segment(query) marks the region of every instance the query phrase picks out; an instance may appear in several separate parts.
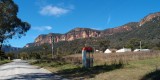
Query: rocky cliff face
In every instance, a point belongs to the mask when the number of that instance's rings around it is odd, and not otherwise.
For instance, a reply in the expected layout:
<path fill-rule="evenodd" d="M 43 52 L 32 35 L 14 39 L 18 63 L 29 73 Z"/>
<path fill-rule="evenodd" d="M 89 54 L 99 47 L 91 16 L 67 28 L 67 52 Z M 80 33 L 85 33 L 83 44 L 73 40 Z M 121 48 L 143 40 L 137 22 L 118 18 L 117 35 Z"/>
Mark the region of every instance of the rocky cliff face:
<path fill-rule="evenodd" d="M 120 26 L 115 28 L 107 29 L 101 32 L 101 35 L 110 35 L 121 32 L 130 31 L 138 27 L 138 22 L 131 22 L 126 24 L 122 26 Z"/>
<path fill-rule="evenodd" d="M 100 36 L 100 31 L 87 28 L 76 28 L 72 30 L 65 34 L 66 38 L 66 41 L 71 41 L 75 39 L 79 39 L 92 37 L 96 37 Z"/>
<path fill-rule="evenodd" d="M 43 45 L 41 44 L 47 43 L 51 44 L 51 36 L 55 37 L 54 38 L 54 42 L 65 41 L 71 41 L 77 39 L 87 38 L 92 37 L 99 37 L 101 32 L 101 31 L 91 29 L 87 28 L 76 28 L 70 31 L 65 34 L 57 34 L 53 33 L 40 35 L 35 39 L 34 43 L 29 43 L 24 47 L 36 46 Z"/>
<path fill-rule="evenodd" d="M 33 46 L 37 46 L 41 45 L 45 43 L 47 43 L 51 44 L 51 36 L 53 36 L 55 38 L 55 42 L 59 42 L 60 41 L 56 41 L 58 38 L 63 36 L 63 34 L 54 33 L 50 33 L 48 34 L 44 34 L 40 35 L 35 39 L 34 43 L 30 43 L 25 46 L 26 47 Z"/>
<path fill-rule="evenodd" d="M 160 19 L 160 15 L 160 12 L 156 12 L 158 13 L 153 13 L 148 15 L 142 19 L 139 23 L 139 26 L 141 26 L 147 22 L 151 21 L 153 18 L 158 17 L 159 17 L 158 19 Z"/>
<path fill-rule="evenodd" d="M 51 44 L 51 37 L 53 34 L 54 40 L 54 42 L 65 41 L 71 41 L 76 39 L 80 39 L 92 37 L 101 37 L 106 35 L 110 35 L 116 33 L 124 31 L 128 31 L 133 29 L 132 26 L 131 26 L 127 24 L 123 26 L 121 26 L 116 28 L 108 29 L 102 31 L 86 28 L 76 28 L 70 31 L 65 34 L 55 34 L 53 33 L 40 35 L 35 39 L 34 43 L 29 43 L 24 47 L 36 46 L 43 45 L 41 44 L 47 43 Z"/>
<path fill-rule="evenodd" d="M 52 33 L 43 35 L 39 35 L 35 40 L 33 43 L 30 43 L 25 46 L 25 47 L 36 46 L 43 45 L 41 44 L 47 43 L 51 44 L 51 34 L 54 38 L 54 42 L 65 41 L 71 41 L 76 39 L 80 39 L 92 37 L 100 37 L 108 35 L 112 35 L 113 34 L 127 31 L 131 31 L 140 27 L 147 22 L 151 21 L 153 18 L 158 17 L 157 19 L 160 19 L 160 12 L 156 12 L 158 13 L 154 13 L 149 15 L 145 17 L 139 22 L 131 22 L 121 26 L 119 26 L 115 28 L 106 29 L 101 31 L 87 28 L 76 28 L 70 31 L 65 34 L 58 34 Z"/>

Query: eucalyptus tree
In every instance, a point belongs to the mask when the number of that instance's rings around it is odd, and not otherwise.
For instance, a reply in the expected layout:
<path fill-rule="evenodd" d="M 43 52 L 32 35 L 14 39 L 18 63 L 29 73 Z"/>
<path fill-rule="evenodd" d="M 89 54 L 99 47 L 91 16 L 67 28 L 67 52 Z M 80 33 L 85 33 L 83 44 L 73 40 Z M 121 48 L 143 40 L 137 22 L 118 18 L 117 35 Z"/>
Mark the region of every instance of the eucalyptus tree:
<path fill-rule="evenodd" d="M 13 0 L 0 0 L 0 51 L 2 47 L 2 44 L 8 39 L 12 39 L 14 37 L 20 38 L 21 36 L 25 35 L 25 34 L 30 28 L 30 24 L 26 22 L 24 22 L 19 18 L 17 17 L 18 9 L 18 5 L 15 4 Z"/>

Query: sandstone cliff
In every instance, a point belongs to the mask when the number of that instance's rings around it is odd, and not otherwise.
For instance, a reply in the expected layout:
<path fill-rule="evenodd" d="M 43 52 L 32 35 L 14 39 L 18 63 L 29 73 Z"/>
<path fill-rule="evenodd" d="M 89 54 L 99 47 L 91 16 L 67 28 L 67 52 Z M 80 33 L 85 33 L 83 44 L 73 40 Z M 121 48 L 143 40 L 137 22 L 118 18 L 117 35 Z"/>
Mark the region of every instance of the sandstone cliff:
<path fill-rule="evenodd" d="M 150 21 L 154 18 L 157 17 L 155 18 L 160 19 L 160 12 L 158 12 L 156 13 L 150 14 L 143 18 L 143 20 L 142 18 L 140 22 L 131 22 L 124 25 L 113 28 L 103 30 L 99 31 L 101 30 L 96 30 L 88 28 L 77 28 L 73 29 L 70 31 L 64 34 L 58 34 L 54 33 L 44 34 L 38 36 L 33 43 L 28 43 L 25 47 L 36 46 L 43 45 L 41 44 L 47 43 L 51 44 L 51 36 L 55 37 L 54 38 L 54 42 L 65 41 L 71 41 L 76 39 L 80 39 L 92 37 L 100 37 L 108 35 L 113 35 L 113 34 L 127 31 L 131 31 L 141 27 L 144 24 Z"/>

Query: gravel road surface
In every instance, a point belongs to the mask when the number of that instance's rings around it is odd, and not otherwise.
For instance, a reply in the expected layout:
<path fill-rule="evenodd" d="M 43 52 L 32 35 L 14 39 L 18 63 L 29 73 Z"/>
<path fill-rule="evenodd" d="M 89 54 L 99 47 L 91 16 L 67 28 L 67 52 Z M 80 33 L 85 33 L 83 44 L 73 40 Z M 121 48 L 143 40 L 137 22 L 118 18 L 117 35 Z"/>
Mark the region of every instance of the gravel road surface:
<path fill-rule="evenodd" d="M 20 59 L 16 59 L 14 60 L 13 61 L 13 62 L 5 64 L 0 66 L 0 80 L 67 80 L 69 79 L 60 78 L 62 77 L 53 74 L 47 70 L 42 68 L 41 68 L 28 64 L 28 62 Z"/>

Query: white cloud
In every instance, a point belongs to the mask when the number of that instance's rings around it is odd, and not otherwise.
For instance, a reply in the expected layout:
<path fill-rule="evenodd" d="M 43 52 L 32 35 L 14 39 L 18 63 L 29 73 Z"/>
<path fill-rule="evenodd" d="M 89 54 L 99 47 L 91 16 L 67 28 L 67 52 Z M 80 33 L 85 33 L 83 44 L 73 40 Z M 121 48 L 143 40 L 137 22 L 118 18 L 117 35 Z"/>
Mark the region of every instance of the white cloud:
<path fill-rule="evenodd" d="M 49 5 L 46 6 L 41 8 L 43 9 L 40 10 L 40 14 L 42 15 L 55 16 L 59 16 L 67 13 L 71 10 L 63 8 L 55 6 Z"/>
<path fill-rule="evenodd" d="M 43 31 L 47 30 L 51 30 L 53 28 L 50 26 L 43 26 L 39 27 L 32 27 L 33 30 Z"/>

